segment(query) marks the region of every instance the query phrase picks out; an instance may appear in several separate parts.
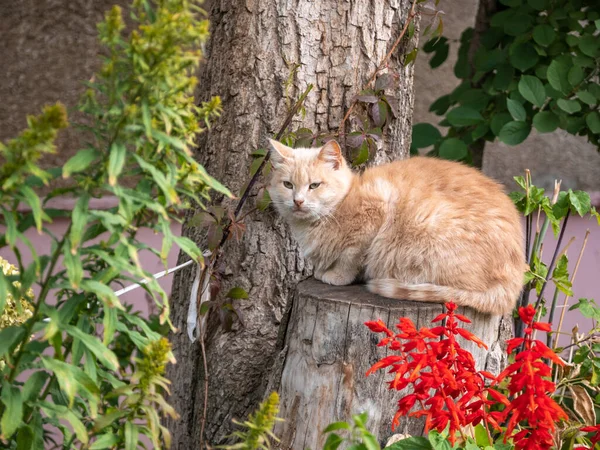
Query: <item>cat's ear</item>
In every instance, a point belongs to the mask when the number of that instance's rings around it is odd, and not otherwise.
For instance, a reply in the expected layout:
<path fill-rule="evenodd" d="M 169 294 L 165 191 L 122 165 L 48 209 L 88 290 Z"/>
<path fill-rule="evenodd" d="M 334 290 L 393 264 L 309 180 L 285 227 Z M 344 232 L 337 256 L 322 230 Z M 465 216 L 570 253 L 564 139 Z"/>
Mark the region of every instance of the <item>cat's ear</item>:
<path fill-rule="evenodd" d="M 275 168 L 283 164 L 284 164 L 292 158 L 293 149 L 277 141 L 269 139 L 270 144 L 275 151 L 271 153 L 271 160 Z"/>
<path fill-rule="evenodd" d="M 324 163 L 330 166 L 335 170 L 337 170 L 343 165 L 344 161 L 340 146 L 335 140 L 331 140 L 326 143 L 321 149 L 319 153 L 318 159 Z"/>

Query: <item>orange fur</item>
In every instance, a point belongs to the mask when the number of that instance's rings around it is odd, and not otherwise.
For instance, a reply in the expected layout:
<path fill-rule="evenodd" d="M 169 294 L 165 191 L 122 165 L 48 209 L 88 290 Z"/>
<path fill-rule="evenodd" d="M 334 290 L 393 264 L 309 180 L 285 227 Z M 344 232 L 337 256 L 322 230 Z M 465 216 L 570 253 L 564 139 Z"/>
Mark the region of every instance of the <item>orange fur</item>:
<path fill-rule="evenodd" d="M 269 192 L 276 208 L 289 224 L 305 255 L 315 266 L 315 278 L 330 284 L 345 285 L 360 279 L 367 281 L 370 290 L 383 296 L 402 299 L 439 302 L 450 301 L 488 313 L 503 314 L 512 309 L 521 290 L 525 261 L 522 230 L 518 213 L 510 200 L 503 192 L 501 186 L 475 169 L 455 162 L 418 157 L 370 168 L 359 174 L 353 173 L 346 163 L 336 142 L 332 141 L 320 149 L 291 149 L 278 142 L 270 141 L 277 152 L 272 152 L 273 172 Z"/>

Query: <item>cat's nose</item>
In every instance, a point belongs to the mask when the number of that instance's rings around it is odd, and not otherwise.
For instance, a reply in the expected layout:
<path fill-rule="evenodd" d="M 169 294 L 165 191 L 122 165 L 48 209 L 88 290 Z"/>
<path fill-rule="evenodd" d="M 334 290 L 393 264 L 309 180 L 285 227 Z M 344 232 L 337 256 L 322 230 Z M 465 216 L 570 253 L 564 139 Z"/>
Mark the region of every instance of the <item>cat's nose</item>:
<path fill-rule="evenodd" d="M 302 199 L 294 199 L 294 202 L 296 206 L 300 207 L 304 202 L 304 200 Z"/>

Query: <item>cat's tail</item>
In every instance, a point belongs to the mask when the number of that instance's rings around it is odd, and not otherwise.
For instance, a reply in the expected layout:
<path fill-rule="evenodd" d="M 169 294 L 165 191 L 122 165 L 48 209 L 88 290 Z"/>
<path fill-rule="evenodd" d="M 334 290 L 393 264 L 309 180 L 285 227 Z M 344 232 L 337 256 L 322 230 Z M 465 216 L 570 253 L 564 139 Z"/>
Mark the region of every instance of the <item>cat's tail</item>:
<path fill-rule="evenodd" d="M 395 279 L 375 279 L 368 282 L 367 287 L 369 291 L 388 298 L 441 303 L 446 302 L 453 302 L 460 306 L 466 306 L 485 313 L 496 314 L 504 314 L 510 312 L 514 307 L 521 288 L 521 284 L 498 285 L 484 292 L 473 292 L 450 287 L 425 283 L 421 284 L 407 284 Z"/>

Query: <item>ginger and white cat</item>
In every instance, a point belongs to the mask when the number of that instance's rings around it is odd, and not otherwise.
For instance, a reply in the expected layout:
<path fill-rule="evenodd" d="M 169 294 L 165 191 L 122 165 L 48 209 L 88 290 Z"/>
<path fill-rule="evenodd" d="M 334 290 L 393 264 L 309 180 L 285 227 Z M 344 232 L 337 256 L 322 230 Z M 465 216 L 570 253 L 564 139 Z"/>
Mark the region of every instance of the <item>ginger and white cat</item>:
<path fill-rule="evenodd" d="M 316 279 L 334 285 L 346 285 L 358 280 L 367 281 L 369 290 L 383 296 L 400 299 L 439 302 L 454 301 L 457 305 L 469 306 L 485 313 L 501 314 L 511 311 L 521 290 L 525 261 L 522 230 L 518 213 L 499 185 L 476 170 L 458 163 L 430 158 L 418 157 L 370 168 L 359 174 L 351 172 L 336 141 L 331 141 L 321 148 L 291 148 L 271 140 L 273 172 L 269 192 L 274 205 L 289 224 L 305 255 L 314 265 Z"/>

